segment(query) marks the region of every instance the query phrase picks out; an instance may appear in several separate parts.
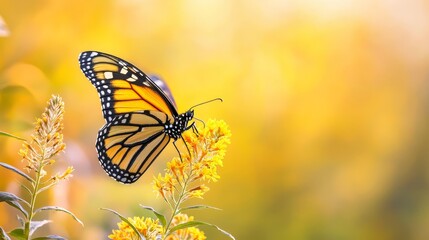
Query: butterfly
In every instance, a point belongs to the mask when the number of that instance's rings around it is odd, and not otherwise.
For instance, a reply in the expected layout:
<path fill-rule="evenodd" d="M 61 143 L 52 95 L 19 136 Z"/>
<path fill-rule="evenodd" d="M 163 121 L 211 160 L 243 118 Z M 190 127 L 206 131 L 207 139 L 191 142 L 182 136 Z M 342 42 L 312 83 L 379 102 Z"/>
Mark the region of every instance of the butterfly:
<path fill-rule="evenodd" d="M 129 184 L 137 181 L 150 166 L 172 139 L 175 141 L 182 137 L 182 133 L 191 128 L 195 128 L 194 122 L 190 123 L 194 116 L 192 108 L 184 113 L 179 114 L 171 92 L 165 83 L 159 78 L 155 76 L 150 77 L 133 65 L 113 55 L 95 51 L 87 51 L 81 53 L 79 57 L 80 68 L 97 90 L 101 101 L 103 116 L 107 123 L 99 130 L 96 142 L 96 148 L 100 164 L 107 174 L 118 182 Z"/>

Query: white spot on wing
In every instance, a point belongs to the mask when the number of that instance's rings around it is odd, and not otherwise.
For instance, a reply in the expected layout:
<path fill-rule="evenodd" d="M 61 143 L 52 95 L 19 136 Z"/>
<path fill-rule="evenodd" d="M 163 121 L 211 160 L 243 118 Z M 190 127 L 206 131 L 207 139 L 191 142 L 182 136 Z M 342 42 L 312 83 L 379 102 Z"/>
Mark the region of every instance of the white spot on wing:
<path fill-rule="evenodd" d="M 125 67 L 121 69 L 120 73 L 125 75 L 126 73 L 127 75 L 128 71 Z"/>
<path fill-rule="evenodd" d="M 113 73 L 111 72 L 105 72 L 104 75 L 105 78 L 108 79 L 112 79 L 113 77 Z"/>

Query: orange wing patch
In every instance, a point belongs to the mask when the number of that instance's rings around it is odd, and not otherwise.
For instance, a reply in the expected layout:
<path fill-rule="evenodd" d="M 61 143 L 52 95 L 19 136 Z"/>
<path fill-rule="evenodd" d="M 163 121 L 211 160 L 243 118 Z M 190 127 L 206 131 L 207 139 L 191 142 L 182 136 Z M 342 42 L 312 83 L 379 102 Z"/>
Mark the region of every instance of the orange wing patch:
<path fill-rule="evenodd" d="M 122 80 L 112 80 L 111 83 L 114 88 L 129 88 L 130 90 L 131 86 L 130 83 L 126 81 Z"/>
<path fill-rule="evenodd" d="M 164 135 L 160 135 L 155 139 L 148 144 L 140 153 L 137 157 L 136 160 L 130 168 L 129 171 L 133 173 L 139 172 L 142 173 L 146 170 L 153 161 L 165 147 L 168 143 L 170 139 Z"/>
<path fill-rule="evenodd" d="M 145 99 L 150 99 L 150 103 L 153 105 L 152 109 L 148 109 L 151 110 L 155 110 L 163 112 L 168 114 L 169 115 L 173 115 L 168 106 L 166 101 L 156 92 L 151 88 L 143 86 L 139 86 L 133 85 L 133 89 L 141 96 L 146 96 L 142 99 L 146 101 L 148 101 Z"/>
<path fill-rule="evenodd" d="M 125 80 L 114 79 L 111 83 L 115 89 L 114 94 L 114 108 L 116 113 L 123 113 L 139 111 L 144 110 L 155 110 L 167 113 L 167 114 L 172 115 L 172 113 L 163 98 L 152 89 L 148 87 L 144 86 L 138 86 L 131 83 Z"/>
<path fill-rule="evenodd" d="M 118 66 L 114 64 L 106 63 L 99 63 L 94 65 L 94 71 L 97 72 L 107 72 L 105 71 L 115 72 L 119 70 Z"/>
<path fill-rule="evenodd" d="M 162 126 L 158 126 L 160 127 L 152 127 L 145 129 L 143 129 L 143 131 L 136 133 L 127 139 L 124 143 L 125 144 L 136 144 L 136 143 L 144 141 L 162 131 L 165 128 Z"/>

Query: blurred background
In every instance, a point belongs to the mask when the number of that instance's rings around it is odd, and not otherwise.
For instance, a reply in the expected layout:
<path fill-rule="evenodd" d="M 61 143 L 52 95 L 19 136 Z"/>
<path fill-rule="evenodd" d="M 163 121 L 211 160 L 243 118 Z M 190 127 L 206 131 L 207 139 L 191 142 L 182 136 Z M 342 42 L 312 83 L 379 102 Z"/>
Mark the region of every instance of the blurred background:
<path fill-rule="evenodd" d="M 132 185 L 122 185 L 109 178 L 99 166 L 94 145 L 97 131 L 104 124 L 97 92 L 80 71 L 77 59 L 80 51 L 97 50 L 116 55 L 134 64 L 146 72 L 160 75 L 167 81 L 182 112 L 193 105 L 217 97 L 223 98 L 224 102 L 205 105 L 196 109 L 196 116 L 204 120 L 212 118 L 223 119 L 230 125 L 233 135 L 220 175 L 220 181 L 209 185 L 211 189 L 203 201 L 196 202 L 219 207 L 224 211 L 191 211 L 197 219 L 217 224 L 238 239 L 429 239 L 429 2 L 421 0 L 402 1 L 398 0 L 307 0 L 229 1 L 225 0 L 187 1 L 125 0 L 69 1 L 47 0 L 36 1 L 0 0 L 0 14 L 9 32 L 0 37 L 0 130 L 29 139 L 35 117 L 40 116 L 52 93 L 63 97 L 66 109 L 64 133 L 67 149 L 58 162 L 58 170 L 70 165 L 75 167 L 74 177 L 58 186 L 41 200 L 46 205 L 56 205 L 68 208 L 86 224 L 82 227 L 66 214 L 52 212 L 48 232 L 66 236 L 70 239 L 105 239 L 120 219 L 98 208 L 105 207 L 114 209 L 126 216 L 146 215 L 138 204 L 150 205 L 162 211 L 166 210 L 161 198 L 156 198 L 151 185 L 152 178 L 165 168 L 165 163 L 176 154 L 173 146 L 169 146 L 140 180 Z M 24 166 L 17 153 L 21 143 L 13 139 L 0 137 L 0 160 L 16 166 Z M 5 169 L 0 169 L 0 191 L 19 193 L 19 178 Z M 0 204 L 0 225 L 8 231 L 17 226 L 16 213 L 7 204 Z M 202 228 L 210 239 L 228 239 L 214 229 Z"/>

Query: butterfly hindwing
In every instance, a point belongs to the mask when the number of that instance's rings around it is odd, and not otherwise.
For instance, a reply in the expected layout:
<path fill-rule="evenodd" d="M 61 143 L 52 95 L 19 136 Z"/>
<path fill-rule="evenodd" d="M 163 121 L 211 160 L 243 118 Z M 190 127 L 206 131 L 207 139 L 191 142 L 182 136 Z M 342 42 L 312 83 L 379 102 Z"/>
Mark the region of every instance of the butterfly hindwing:
<path fill-rule="evenodd" d="M 96 88 L 101 100 L 103 115 L 107 122 L 112 121 L 116 115 L 120 114 L 146 110 L 153 110 L 166 113 L 171 116 L 178 116 L 177 110 L 175 105 L 160 87 L 153 82 L 148 76 L 133 65 L 117 57 L 104 53 L 93 51 L 82 52 L 79 58 L 80 66 L 85 75 Z"/>
<path fill-rule="evenodd" d="M 120 182 L 127 183 L 133 183 L 144 173 L 154 160 L 170 141 L 170 137 L 164 133 L 164 123 L 168 121 L 168 115 L 162 112 L 145 110 L 138 112 L 121 114 L 117 115 L 100 130 L 98 136 L 96 145 L 98 153 L 98 157 L 101 165 L 108 175 Z"/>

